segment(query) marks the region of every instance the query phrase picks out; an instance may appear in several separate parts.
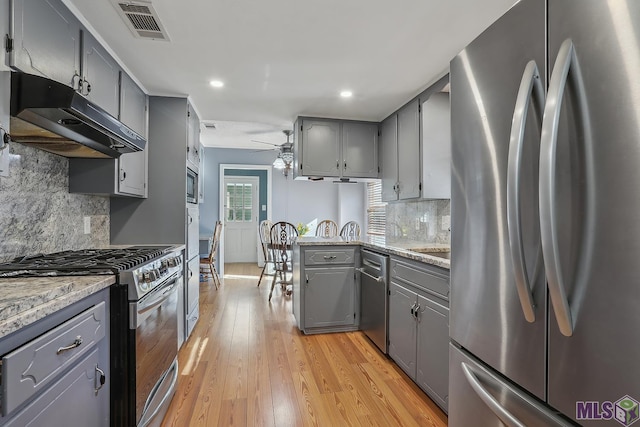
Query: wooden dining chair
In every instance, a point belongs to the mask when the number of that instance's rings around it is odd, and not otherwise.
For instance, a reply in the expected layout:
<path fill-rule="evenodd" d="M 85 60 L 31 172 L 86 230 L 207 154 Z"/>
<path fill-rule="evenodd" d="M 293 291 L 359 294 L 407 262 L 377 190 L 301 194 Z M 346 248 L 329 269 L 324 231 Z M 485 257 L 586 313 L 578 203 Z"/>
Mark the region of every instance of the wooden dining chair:
<path fill-rule="evenodd" d="M 340 232 L 340 237 L 346 238 L 350 240 L 356 240 L 360 238 L 360 228 L 359 224 L 355 221 L 350 221 L 345 223 Z"/>
<path fill-rule="evenodd" d="M 259 287 L 262 279 L 264 275 L 269 275 L 267 267 L 269 265 L 273 266 L 273 261 L 271 252 L 268 246 L 270 242 L 270 231 L 273 224 L 270 220 L 264 220 L 260 222 L 258 231 L 264 258 L 264 264 L 257 286 Z"/>
<path fill-rule="evenodd" d="M 222 227 L 222 221 L 216 221 L 214 229 L 213 237 L 209 255 L 210 256 L 206 257 L 200 258 L 200 264 L 207 266 L 211 274 L 214 284 L 217 290 L 221 286 L 221 282 L 215 265 Z M 206 269 L 205 272 L 206 275 Z"/>
<path fill-rule="evenodd" d="M 338 226 L 334 221 L 330 220 L 324 220 L 319 222 L 316 228 L 316 232 L 315 233 L 316 237 L 338 237 Z"/>
<path fill-rule="evenodd" d="M 287 295 L 291 295 L 292 285 L 292 277 L 293 269 L 291 256 L 294 243 L 298 236 L 297 228 L 293 224 L 282 221 L 273 224 L 270 231 L 270 238 L 269 249 L 271 250 L 273 263 L 275 269 L 273 278 L 269 295 L 270 302 L 276 282 L 279 281 L 282 289 Z M 291 274 L 291 279 L 287 278 L 287 274 Z"/>

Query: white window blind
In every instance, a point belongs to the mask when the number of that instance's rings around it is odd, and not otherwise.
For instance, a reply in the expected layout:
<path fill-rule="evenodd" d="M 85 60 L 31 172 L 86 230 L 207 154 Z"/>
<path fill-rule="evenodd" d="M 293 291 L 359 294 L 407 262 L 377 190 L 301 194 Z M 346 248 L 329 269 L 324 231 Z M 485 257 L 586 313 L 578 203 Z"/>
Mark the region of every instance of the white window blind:
<path fill-rule="evenodd" d="M 376 181 L 367 183 L 367 228 L 366 233 L 370 240 L 374 241 L 379 240 L 384 243 L 386 217 L 386 203 L 381 200 L 381 180 Z"/>

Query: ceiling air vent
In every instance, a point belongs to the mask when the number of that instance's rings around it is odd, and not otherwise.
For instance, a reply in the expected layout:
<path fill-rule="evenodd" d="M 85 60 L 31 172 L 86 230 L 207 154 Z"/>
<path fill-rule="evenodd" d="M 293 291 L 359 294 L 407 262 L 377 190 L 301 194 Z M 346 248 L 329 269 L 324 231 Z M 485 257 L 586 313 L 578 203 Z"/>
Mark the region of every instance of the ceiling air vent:
<path fill-rule="evenodd" d="M 158 16 L 155 10 L 150 2 L 142 1 L 134 1 L 112 0 L 115 7 L 127 26 L 135 36 L 139 38 L 168 41 L 170 40 L 168 35 L 164 29 Z"/>

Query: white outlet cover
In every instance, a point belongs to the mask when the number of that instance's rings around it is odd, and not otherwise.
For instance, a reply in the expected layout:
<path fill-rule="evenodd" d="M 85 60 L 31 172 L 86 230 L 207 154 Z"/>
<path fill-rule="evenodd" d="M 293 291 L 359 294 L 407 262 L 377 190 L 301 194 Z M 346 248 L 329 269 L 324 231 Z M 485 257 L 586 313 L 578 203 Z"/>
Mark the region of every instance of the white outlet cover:
<path fill-rule="evenodd" d="M 91 225 L 90 216 L 84 216 L 84 234 L 90 234 L 91 230 Z"/>

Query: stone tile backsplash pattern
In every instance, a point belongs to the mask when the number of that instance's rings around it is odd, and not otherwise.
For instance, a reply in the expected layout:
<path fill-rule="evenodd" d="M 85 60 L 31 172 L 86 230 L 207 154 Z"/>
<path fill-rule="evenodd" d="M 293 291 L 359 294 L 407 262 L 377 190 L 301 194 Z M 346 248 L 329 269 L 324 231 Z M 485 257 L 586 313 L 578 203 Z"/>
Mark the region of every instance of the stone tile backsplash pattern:
<path fill-rule="evenodd" d="M 104 247 L 109 246 L 110 232 L 109 210 L 110 206 L 108 197 L 68 193 L 68 159 L 30 147 L 11 142 L 9 149 L 11 154 L 9 178 L 0 177 L 0 262 L 7 261 L 18 256 L 69 250 Z M 91 216 L 91 234 L 84 234 L 84 216 Z"/>
<path fill-rule="evenodd" d="M 450 244 L 450 200 L 444 199 L 442 200 L 424 200 L 394 203 L 387 204 L 386 211 L 386 232 L 385 236 L 387 244 L 400 243 L 404 245 L 409 244 Z"/>

